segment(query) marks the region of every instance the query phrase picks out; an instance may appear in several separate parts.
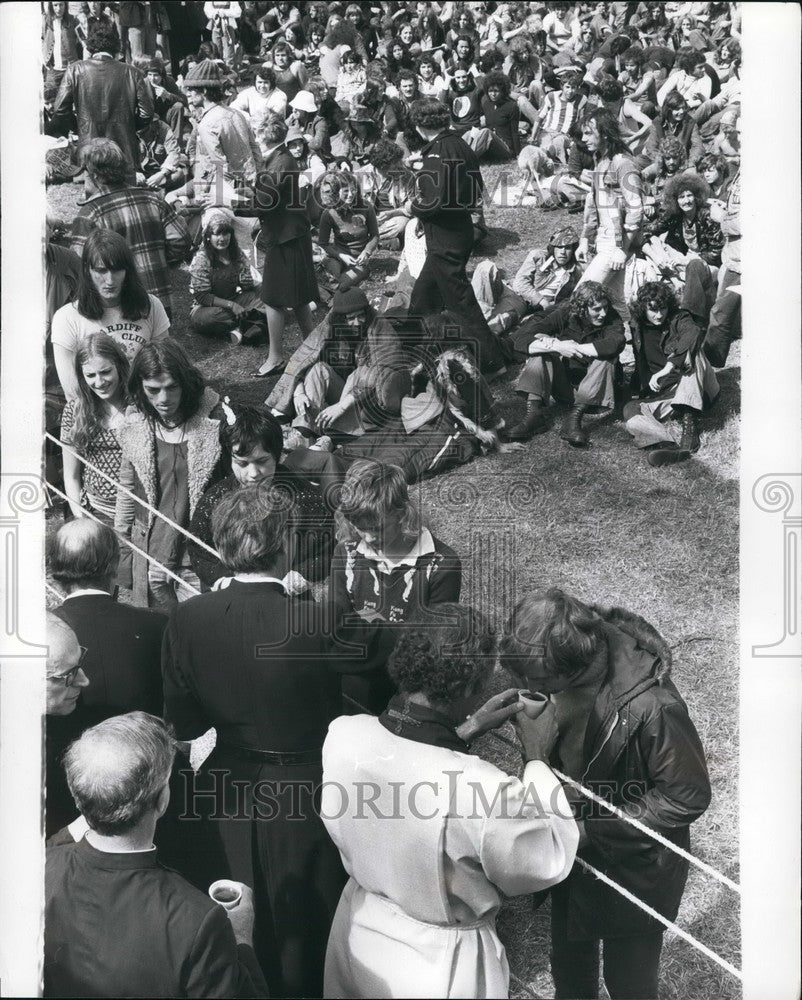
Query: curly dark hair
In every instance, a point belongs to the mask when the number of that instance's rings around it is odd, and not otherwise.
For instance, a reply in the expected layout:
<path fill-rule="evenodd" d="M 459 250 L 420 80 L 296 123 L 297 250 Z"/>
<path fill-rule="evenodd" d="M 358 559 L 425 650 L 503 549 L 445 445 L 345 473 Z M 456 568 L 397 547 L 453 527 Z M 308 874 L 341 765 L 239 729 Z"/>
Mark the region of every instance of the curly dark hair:
<path fill-rule="evenodd" d="M 101 52 L 107 52 L 113 56 L 118 54 L 120 47 L 120 41 L 116 27 L 113 22 L 98 21 L 90 25 L 86 41 L 86 47 L 90 54 Z"/>
<path fill-rule="evenodd" d="M 676 312 L 678 305 L 675 293 L 672 286 L 668 282 L 662 281 L 646 281 L 638 290 L 636 294 L 629 304 L 631 313 L 637 323 L 641 323 L 645 320 L 647 307 L 659 309 L 667 308 L 669 317 Z"/>
<path fill-rule="evenodd" d="M 264 407 L 249 405 L 239 406 L 235 409 L 229 405 L 234 415 L 234 423 L 230 425 L 226 419 L 220 421 L 218 432 L 219 441 L 226 457 L 235 454 L 239 456 L 248 455 L 255 447 L 260 446 L 278 462 L 281 456 L 283 445 L 282 429 L 276 418 Z"/>
<path fill-rule="evenodd" d="M 495 664 L 495 637 L 491 626 L 479 612 L 465 605 L 444 603 L 422 612 L 415 621 L 407 623 L 388 661 L 387 669 L 390 677 L 400 691 L 407 694 L 422 693 L 435 705 L 446 707 L 477 694 L 487 685 Z"/>
<path fill-rule="evenodd" d="M 487 74 L 484 79 L 483 87 L 485 94 L 488 94 L 489 90 L 494 87 L 498 88 L 501 92 L 503 101 L 509 99 L 511 94 L 511 83 L 509 77 L 503 73 L 498 71 L 494 71 Z"/>
<path fill-rule="evenodd" d="M 586 281 L 576 287 L 569 300 L 569 314 L 578 320 L 583 326 L 588 320 L 588 305 L 603 302 L 607 305 L 609 311 L 611 304 L 609 295 L 605 288 L 599 283 L 594 281 Z"/>
<path fill-rule="evenodd" d="M 599 95 L 604 102 L 613 102 L 621 99 L 624 93 L 623 86 L 615 77 L 605 74 L 599 80 L 596 86 L 597 91 Z"/>
<path fill-rule="evenodd" d="M 706 169 L 716 169 L 722 182 L 729 177 L 729 166 L 726 157 L 719 153 L 706 153 L 697 160 L 695 166 L 696 172 L 702 175 Z"/>
<path fill-rule="evenodd" d="M 703 53 L 693 49 L 689 51 L 684 51 L 680 53 L 677 59 L 677 64 L 680 69 L 689 74 L 691 74 L 694 68 L 699 65 L 706 63 Z"/>
<path fill-rule="evenodd" d="M 447 128 L 451 121 L 451 116 L 448 108 L 436 98 L 425 97 L 414 102 L 411 109 L 411 120 L 414 125 L 422 128 L 436 130 Z"/>
<path fill-rule="evenodd" d="M 697 210 L 704 206 L 711 195 L 710 187 L 703 177 L 691 170 L 671 176 L 664 186 L 662 198 L 664 210 L 671 215 L 680 215 L 680 210 L 677 200 L 681 192 L 688 190 L 693 193 Z"/>
<path fill-rule="evenodd" d="M 645 53 L 643 48 L 639 44 L 634 44 L 625 50 L 624 63 L 633 62 L 641 69 L 645 62 Z"/>
<path fill-rule="evenodd" d="M 391 167 L 396 166 L 401 167 L 404 156 L 404 151 L 399 145 L 383 135 L 373 147 L 371 155 L 371 161 L 374 167 L 380 170 L 386 170 Z"/>

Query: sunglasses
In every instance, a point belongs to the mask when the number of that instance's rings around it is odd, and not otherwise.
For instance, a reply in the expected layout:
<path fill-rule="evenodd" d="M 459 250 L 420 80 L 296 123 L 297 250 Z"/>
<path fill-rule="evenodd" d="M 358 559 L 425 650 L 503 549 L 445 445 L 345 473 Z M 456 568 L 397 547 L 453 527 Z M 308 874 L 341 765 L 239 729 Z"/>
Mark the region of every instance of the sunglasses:
<path fill-rule="evenodd" d="M 51 675 L 50 680 L 55 681 L 59 681 L 63 680 L 65 688 L 71 686 L 76 678 L 88 651 L 86 647 L 80 646 L 80 655 L 78 663 L 67 671 L 61 674 Z"/>

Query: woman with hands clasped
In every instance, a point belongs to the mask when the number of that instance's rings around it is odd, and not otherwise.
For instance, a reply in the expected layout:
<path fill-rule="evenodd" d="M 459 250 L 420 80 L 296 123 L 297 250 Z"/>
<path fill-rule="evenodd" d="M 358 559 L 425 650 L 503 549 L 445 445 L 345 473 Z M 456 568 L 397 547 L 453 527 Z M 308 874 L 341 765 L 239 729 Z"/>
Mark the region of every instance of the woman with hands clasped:
<path fill-rule="evenodd" d="M 350 875 L 335 915 L 327 952 L 323 994 L 328 997 L 508 997 L 510 967 L 494 924 L 503 894 L 515 896 L 543 890 L 561 881 L 573 863 L 579 834 L 560 783 L 546 764 L 558 735 L 553 706 L 547 704 L 535 719 L 529 718 L 515 688 L 494 696 L 466 720 L 465 705 L 483 699 L 495 664 L 495 643 L 489 626 L 478 612 L 460 604 L 440 604 L 402 632 L 387 668 L 398 691 L 381 716 L 343 716 L 331 722 L 323 750 L 323 819 Z M 514 778 L 469 751 L 469 741 L 513 717 L 522 742 L 524 762 L 522 779 Z M 373 797 L 370 808 L 383 822 L 367 822 L 359 807 L 367 787 Z"/>

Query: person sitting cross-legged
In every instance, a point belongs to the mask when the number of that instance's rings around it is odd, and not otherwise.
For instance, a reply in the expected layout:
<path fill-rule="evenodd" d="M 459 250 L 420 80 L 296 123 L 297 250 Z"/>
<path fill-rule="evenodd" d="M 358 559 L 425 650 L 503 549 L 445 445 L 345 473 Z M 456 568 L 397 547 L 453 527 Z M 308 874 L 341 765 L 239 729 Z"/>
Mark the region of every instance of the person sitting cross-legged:
<path fill-rule="evenodd" d="M 577 448 L 588 445 L 588 434 L 581 424 L 583 415 L 592 408 L 595 412 L 613 409 L 615 362 L 626 344 L 622 319 L 612 307 L 608 293 L 598 282 L 590 281 L 577 286 L 568 302 L 559 306 L 538 325 L 528 349 L 530 357 L 516 383 L 516 391 L 529 397 L 525 417 L 507 432 L 507 440 L 522 441 L 546 429 L 547 419 L 545 410 L 551 397 L 572 407 L 561 425 L 560 437 Z"/>

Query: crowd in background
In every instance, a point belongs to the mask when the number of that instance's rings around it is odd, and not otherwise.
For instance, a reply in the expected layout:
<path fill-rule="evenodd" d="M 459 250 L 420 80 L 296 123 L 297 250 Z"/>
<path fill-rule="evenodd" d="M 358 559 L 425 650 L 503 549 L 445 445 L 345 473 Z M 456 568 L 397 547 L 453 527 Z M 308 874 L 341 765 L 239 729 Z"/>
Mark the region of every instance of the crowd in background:
<path fill-rule="evenodd" d="M 600 940 L 610 996 L 656 996 L 663 929 L 574 865 L 577 849 L 672 921 L 679 906 L 688 865 L 576 802 L 547 765 L 586 783 L 610 783 L 611 800 L 682 846 L 710 798 L 703 750 L 670 674 L 671 652 L 652 626 L 626 611 L 588 606 L 553 588 L 523 599 L 500 639 L 477 612 L 461 604 L 461 555 L 430 532 L 407 486 L 486 452 L 520 449 L 556 424 L 555 447 L 588 448 L 595 414 L 612 413 L 655 469 L 691 460 L 740 325 L 740 12 L 738 3 L 43 3 L 44 125 L 48 184 L 76 186 L 78 207 L 70 224 L 47 222 L 46 412 L 48 480 L 64 501 L 65 524 L 54 533 L 49 571 L 66 592 L 49 677 L 47 824 L 49 852 L 45 981 L 47 995 L 304 996 L 507 996 L 509 973 L 494 921 L 502 896 L 552 891 L 552 968 L 558 997 L 597 996 Z M 321 778 L 361 796 L 369 785 L 384 809 L 393 782 L 430 781 L 453 766 L 458 792 L 502 790 L 482 817 L 421 822 L 407 799 L 396 822 L 361 822 L 350 806 L 332 820 Z M 265 344 L 265 360 L 252 374 L 270 388 L 263 406 L 242 405 L 225 380 L 214 390 L 181 344 L 217 339 L 233 354 L 243 344 Z M 549 236 L 508 274 L 482 255 L 490 200 L 556 220 Z M 468 752 L 470 740 L 513 720 L 526 764 L 520 781 Z M 492 388 L 513 370 L 521 409 L 512 422 L 500 418 Z M 195 890 L 229 878 L 240 900 L 225 910 Z M 197 770 L 185 753 L 213 727 L 217 744 Z M 175 267 L 189 269 L 191 306 L 175 297 Z M 398 260 L 380 293 L 370 292 L 386 251 Z M 501 164 L 512 184 L 490 186 L 488 166 Z M 285 325 L 295 319 L 301 346 L 285 351 Z M 509 686 L 489 697 L 495 663 Z M 155 862 L 152 840 L 181 877 Z M 525 691 L 549 696 L 528 713 Z M 132 606 L 114 600 L 117 586 L 131 591 Z M 547 810 L 526 803 L 533 786 Z M 197 823 L 178 819 L 199 803 Z M 128 932 L 144 943 L 125 954 Z"/>

